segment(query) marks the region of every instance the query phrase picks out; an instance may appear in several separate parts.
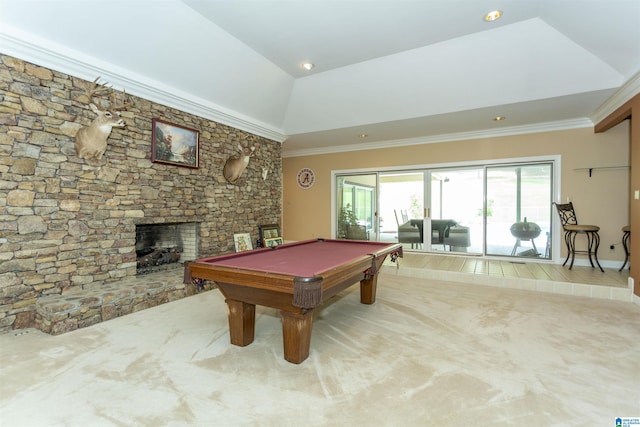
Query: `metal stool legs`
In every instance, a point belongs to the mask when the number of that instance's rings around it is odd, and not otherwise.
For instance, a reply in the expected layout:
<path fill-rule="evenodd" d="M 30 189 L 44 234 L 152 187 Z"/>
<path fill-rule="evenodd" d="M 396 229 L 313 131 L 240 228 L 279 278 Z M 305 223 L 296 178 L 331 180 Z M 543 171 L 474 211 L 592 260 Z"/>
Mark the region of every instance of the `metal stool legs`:
<path fill-rule="evenodd" d="M 630 230 L 630 226 L 626 226 L 622 228 L 623 234 L 622 242 L 625 253 L 625 259 L 623 264 L 618 271 L 622 271 L 626 265 L 628 261 L 630 253 L 629 250 Z"/>
<path fill-rule="evenodd" d="M 595 261 L 599 269 L 604 272 L 597 258 L 597 253 L 600 242 L 599 233 L 596 231 L 565 231 L 565 241 L 567 245 L 568 254 L 563 266 L 568 262 L 569 258 L 571 258 L 571 262 L 568 268 L 571 270 L 573 266 L 576 252 L 581 253 L 585 253 L 588 255 L 589 261 L 592 267 L 595 267 L 593 260 Z M 577 251 L 575 243 L 576 236 L 580 233 L 584 233 L 587 238 L 587 251 Z"/>

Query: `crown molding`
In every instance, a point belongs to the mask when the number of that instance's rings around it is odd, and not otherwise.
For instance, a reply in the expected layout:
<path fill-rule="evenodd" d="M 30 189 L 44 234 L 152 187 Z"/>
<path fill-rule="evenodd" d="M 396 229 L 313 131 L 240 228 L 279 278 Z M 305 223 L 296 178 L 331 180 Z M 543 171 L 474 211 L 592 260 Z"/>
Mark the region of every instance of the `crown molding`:
<path fill-rule="evenodd" d="M 288 137 L 280 130 L 225 108 L 206 100 L 114 65 L 42 39 L 36 39 L 34 36 L 6 26 L 0 33 L 0 52 L 35 64 L 92 82 L 96 76 L 101 76 L 115 86 L 122 86 L 132 95 L 173 108 L 282 143 Z"/>
<path fill-rule="evenodd" d="M 225 108 L 206 100 L 106 62 L 23 32 L 10 26 L 4 26 L 0 32 L 0 52 L 42 66 L 90 81 L 99 75 L 115 85 L 126 88 L 128 93 L 155 102 L 257 135 L 282 143 L 288 137 L 281 130 Z M 497 137 L 589 127 L 603 119 L 625 102 L 640 92 L 640 72 L 623 85 L 617 92 L 598 108 L 590 118 L 577 119 L 487 130 L 444 134 L 423 137 L 316 148 L 286 151 L 286 144 L 283 145 L 282 157 L 297 157 L 386 148 Z"/>
<path fill-rule="evenodd" d="M 590 117 L 593 123 L 599 123 L 606 118 L 618 108 L 626 102 L 638 94 L 640 94 L 640 72 L 631 78 L 623 85 L 608 99 L 599 107 L 595 111 L 591 117 Z"/>
<path fill-rule="evenodd" d="M 358 144 L 335 146 L 313 149 L 306 149 L 286 151 L 286 144 L 283 145 L 282 157 L 285 158 L 338 153 L 343 152 L 358 151 L 389 148 L 437 143 L 450 142 L 477 139 L 482 139 L 517 135 L 575 129 L 589 127 L 593 127 L 593 122 L 587 118 L 541 123 L 532 125 L 508 127 L 497 129 L 443 134 L 430 136 L 396 140 L 390 140 Z"/>

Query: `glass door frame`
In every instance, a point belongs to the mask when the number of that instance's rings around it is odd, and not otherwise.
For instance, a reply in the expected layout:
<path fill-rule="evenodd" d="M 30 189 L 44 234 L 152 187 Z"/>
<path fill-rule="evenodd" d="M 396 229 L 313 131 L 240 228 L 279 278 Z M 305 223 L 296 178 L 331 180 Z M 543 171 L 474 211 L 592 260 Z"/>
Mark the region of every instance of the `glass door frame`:
<path fill-rule="evenodd" d="M 379 225 L 380 200 L 379 195 L 380 173 L 420 171 L 425 172 L 425 184 L 433 171 L 441 169 L 478 167 L 483 168 L 501 165 L 539 163 L 544 162 L 552 164 L 552 201 L 560 202 L 561 186 L 561 176 L 562 164 L 560 155 L 551 155 L 547 156 L 539 156 L 482 160 L 433 164 L 413 165 L 388 167 L 335 170 L 331 170 L 331 201 L 330 205 L 331 219 L 331 235 L 336 237 L 336 180 L 338 175 L 376 174 L 376 195 L 373 230 L 369 240 L 379 240 Z M 558 217 L 550 211 L 552 236 L 551 245 L 551 255 L 550 259 L 541 260 L 532 258 L 526 261 L 539 262 L 548 262 L 559 263 L 560 259 L 560 250 L 562 238 L 561 228 Z M 425 209 L 428 213 L 431 208 L 430 199 L 426 196 L 430 196 L 430 185 L 425 185 Z M 483 242 L 483 252 L 480 256 L 487 258 L 513 260 L 513 257 L 486 256 L 485 242 Z M 487 203 L 485 187 L 483 197 L 483 215 L 486 215 Z M 486 240 L 486 219 L 482 219 L 485 227 L 483 240 Z M 486 177 L 483 185 L 486 186 Z"/>

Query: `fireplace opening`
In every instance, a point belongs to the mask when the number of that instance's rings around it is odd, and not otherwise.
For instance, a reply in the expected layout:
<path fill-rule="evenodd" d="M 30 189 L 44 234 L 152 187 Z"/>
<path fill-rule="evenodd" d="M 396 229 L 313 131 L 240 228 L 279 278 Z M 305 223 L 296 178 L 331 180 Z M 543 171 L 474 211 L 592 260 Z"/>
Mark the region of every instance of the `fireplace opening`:
<path fill-rule="evenodd" d="M 136 225 L 136 241 L 137 271 L 138 275 L 175 268 L 176 264 L 197 259 L 198 254 L 199 223 L 164 223 L 162 224 L 142 224 Z"/>

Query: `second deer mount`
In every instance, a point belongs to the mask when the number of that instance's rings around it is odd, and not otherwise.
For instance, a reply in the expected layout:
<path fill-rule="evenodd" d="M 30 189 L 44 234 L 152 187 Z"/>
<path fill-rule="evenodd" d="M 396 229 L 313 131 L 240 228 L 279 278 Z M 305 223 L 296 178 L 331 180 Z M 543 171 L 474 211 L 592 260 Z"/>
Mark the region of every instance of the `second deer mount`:
<path fill-rule="evenodd" d="M 226 162 L 223 169 L 223 176 L 229 183 L 234 184 L 237 182 L 248 165 L 251 157 L 255 156 L 256 146 L 246 146 L 244 147 L 240 144 L 238 144 L 238 148 L 241 154 L 237 157 L 230 157 Z"/>
<path fill-rule="evenodd" d="M 117 99 L 115 91 L 105 83 L 99 83 L 100 77 L 97 77 L 91 85 L 87 93 L 90 101 L 89 107 L 97 116 L 90 125 L 79 129 L 75 137 L 74 147 L 79 158 L 88 159 L 101 159 L 108 146 L 107 141 L 113 127 L 125 127 L 126 124 L 119 114 L 134 103 L 127 95 L 124 90 L 121 99 Z M 102 98 L 108 95 L 110 96 L 110 102 L 111 106 L 110 110 L 102 110 L 98 108 L 94 102 L 94 98 Z"/>

